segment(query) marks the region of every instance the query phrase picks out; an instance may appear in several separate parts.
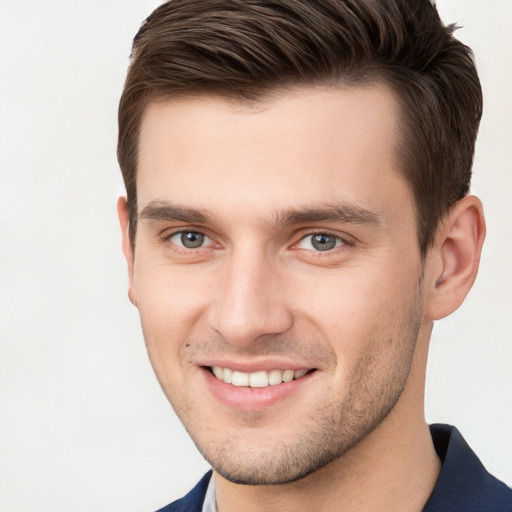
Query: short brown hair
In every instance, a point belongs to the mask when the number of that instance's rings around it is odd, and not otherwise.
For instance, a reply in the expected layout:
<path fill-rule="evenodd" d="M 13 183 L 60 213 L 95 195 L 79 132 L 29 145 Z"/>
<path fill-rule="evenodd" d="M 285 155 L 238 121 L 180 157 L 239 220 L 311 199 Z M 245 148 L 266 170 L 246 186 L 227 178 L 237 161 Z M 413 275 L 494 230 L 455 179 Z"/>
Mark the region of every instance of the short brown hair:
<path fill-rule="evenodd" d="M 482 111 L 482 93 L 471 50 L 453 36 L 454 26 L 444 26 L 430 0 L 171 0 L 158 7 L 145 21 L 133 41 L 131 62 L 119 107 L 118 158 L 127 191 L 131 243 L 135 242 L 137 215 L 136 177 L 140 128 L 143 111 L 150 101 L 181 95 L 211 94 L 246 101 L 257 101 L 273 90 L 304 85 L 350 85 L 374 82 L 384 83 L 391 87 L 401 107 L 399 120 L 402 139 L 399 146 L 401 171 L 410 184 L 416 203 L 418 236 L 421 253 L 425 255 L 432 243 L 437 225 L 449 208 L 468 193 L 475 142 Z"/>

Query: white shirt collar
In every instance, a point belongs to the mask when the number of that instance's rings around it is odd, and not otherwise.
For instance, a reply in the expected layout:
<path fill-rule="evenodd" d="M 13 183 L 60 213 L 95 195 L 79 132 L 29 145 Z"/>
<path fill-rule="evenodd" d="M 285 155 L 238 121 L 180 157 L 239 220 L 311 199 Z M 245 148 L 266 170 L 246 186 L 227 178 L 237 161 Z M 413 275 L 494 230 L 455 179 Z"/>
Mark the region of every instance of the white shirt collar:
<path fill-rule="evenodd" d="M 212 474 L 206 491 L 205 498 L 203 503 L 202 512 L 217 512 L 216 501 L 215 482 L 213 474 Z"/>

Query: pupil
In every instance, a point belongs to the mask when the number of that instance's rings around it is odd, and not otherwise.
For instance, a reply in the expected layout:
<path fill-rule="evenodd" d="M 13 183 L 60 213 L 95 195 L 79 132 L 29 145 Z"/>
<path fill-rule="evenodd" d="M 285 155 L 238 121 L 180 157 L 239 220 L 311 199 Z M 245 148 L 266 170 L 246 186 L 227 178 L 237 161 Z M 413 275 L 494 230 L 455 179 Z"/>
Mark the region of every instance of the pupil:
<path fill-rule="evenodd" d="M 204 235 L 200 233 L 196 232 L 185 232 L 181 234 L 181 241 L 184 247 L 189 248 L 195 248 L 199 247 L 203 244 L 204 240 Z"/>
<path fill-rule="evenodd" d="M 323 234 L 317 234 L 312 236 L 312 246 L 319 251 L 324 251 L 329 250 L 335 247 L 336 243 L 335 237 L 329 235 Z"/>

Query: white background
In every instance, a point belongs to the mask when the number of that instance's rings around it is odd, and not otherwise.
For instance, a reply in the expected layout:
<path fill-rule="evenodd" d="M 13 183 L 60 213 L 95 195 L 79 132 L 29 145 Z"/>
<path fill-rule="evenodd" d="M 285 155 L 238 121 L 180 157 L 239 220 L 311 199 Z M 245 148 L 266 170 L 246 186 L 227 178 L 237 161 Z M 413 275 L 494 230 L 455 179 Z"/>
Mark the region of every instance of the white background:
<path fill-rule="evenodd" d="M 207 468 L 161 393 L 145 353 L 137 314 L 126 298 L 126 272 L 121 250 L 114 204 L 123 187 L 115 158 L 117 105 L 128 61 L 131 41 L 140 23 L 159 2 L 155 0 L 0 0 L 0 511 L 5 512 L 151 511 L 184 494 Z M 457 21 L 465 27 L 457 35 L 475 49 L 485 95 L 484 116 L 478 145 L 473 189 L 485 202 L 488 224 L 488 237 L 477 285 L 461 310 L 435 327 L 427 383 L 427 420 L 455 423 L 489 469 L 512 485 L 512 151 L 512 0 L 439 0 L 440 10 L 446 22 Z"/>

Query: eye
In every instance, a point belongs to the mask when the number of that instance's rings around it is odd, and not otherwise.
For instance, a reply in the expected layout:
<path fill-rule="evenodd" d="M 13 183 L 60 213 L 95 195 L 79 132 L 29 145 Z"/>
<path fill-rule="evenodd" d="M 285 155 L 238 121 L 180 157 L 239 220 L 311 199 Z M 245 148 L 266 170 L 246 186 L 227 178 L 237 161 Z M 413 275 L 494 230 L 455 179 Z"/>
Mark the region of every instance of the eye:
<path fill-rule="evenodd" d="M 193 231 L 183 231 L 174 234 L 169 238 L 170 242 L 180 247 L 188 249 L 195 249 L 211 245 L 212 241 L 204 233 Z"/>
<path fill-rule="evenodd" d="M 325 252 L 341 246 L 345 243 L 341 238 L 331 234 L 327 233 L 315 233 L 307 236 L 301 239 L 298 246 L 301 249 L 311 250 Z"/>

